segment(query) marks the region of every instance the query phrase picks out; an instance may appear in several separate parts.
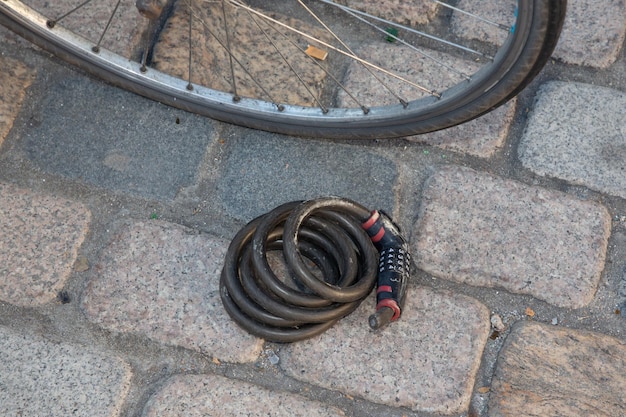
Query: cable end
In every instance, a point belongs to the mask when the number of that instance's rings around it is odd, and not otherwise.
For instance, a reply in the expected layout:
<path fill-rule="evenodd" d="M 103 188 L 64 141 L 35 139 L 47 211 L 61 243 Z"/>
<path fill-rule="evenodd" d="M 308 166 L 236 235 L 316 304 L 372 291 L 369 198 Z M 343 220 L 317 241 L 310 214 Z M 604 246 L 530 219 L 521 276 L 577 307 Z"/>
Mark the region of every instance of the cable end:
<path fill-rule="evenodd" d="M 395 314 L 394 308 L 386 307 L 381 307 L 375 314 L 370 315 L 369 320 L 369 325 L 372 330 L 378 330 L 382 328 L 391 322 Z"/>

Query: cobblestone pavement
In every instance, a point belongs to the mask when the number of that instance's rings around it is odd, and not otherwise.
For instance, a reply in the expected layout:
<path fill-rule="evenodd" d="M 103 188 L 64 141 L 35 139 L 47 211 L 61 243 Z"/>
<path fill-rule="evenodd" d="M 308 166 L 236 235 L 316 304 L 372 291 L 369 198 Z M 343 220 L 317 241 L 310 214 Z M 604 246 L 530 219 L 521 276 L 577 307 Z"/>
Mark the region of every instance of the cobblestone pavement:
<path fill-rule="evenodd" d="M 197 416 L 214 415 L 295 416 L 626 416 L 626 87 L 626 8 L 623 0 L 571 0 L 562 40 L 546 69 L 515 101 L 491 114 L 463 126 L 428 135 L 390 141 L 347 142 L 291 138 L 227 125 L 160 105 L 86 77 L 0 28 L 0 416 Z M 239 329 L 223 311 L 218 293 L 219 275 L 228 242 L 245 222 L 285 201 L 337 194 L 392 213 L 410 239 L 415 266 L 403 319 L 376 334 L 365 325 L 374 302 L 370 299 L 320 337 L 288 345 L 268 343 Z"/>

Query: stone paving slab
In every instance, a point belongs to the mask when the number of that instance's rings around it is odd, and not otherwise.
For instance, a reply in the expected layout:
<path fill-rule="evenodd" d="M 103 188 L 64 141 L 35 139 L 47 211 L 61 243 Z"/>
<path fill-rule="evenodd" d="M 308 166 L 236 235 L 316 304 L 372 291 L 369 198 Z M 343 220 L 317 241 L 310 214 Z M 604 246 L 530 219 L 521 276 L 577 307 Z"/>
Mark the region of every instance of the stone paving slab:
<path fill-rule="evenodd" d="M 568 0 L 567 5 L 567 11 L 566 18 L 559 42 L 554 52 L 555 57 L 569 64 L 582 65 L 600 68 L 607 68 L 618 59 L 626 34 L 626 8 L 623 0 Z"/>
<path fill-rule="evenodd" d="M 416 2 L 400 2 L 382 3 L 376 0 L 346 0 L 340 3 L 361 10 L 383 18 L 402 21 L 401 17 L 412 24 L 426 24 L 433 18 L 439 7 L 435 2 L 426 2 L 422 1 Z"/>
<path fill-rule="evenodd" d="M 368 318 L 374 309 L 375 301 L 370 297 L 353 313 L 323 334 L 312 339 L 290 345 L 282 350 L 281 365 L 286 372 L 294 378 L 381 404 L 398 407 L 408 407 L 417 411 L 440 413 L 446 415 L 466 412 L 490 326 L 489 310 L 483 305 L 466 296 L 437 292 L 424 287 L 410 289 L 401 319 L 380 332 L 372 332 L 368 326 Z"/>
<path fill-rule="evenodd" d="M 241 138 L 230 143 L 223 170 L 218 181 L 218 193 L 226 211 L 237 218 L 248 221 L 288 201 L 303 200 L 319 197 L 336 195 L 354 200 L 367 207 L 393 211 L 394 191 L 395 182 L 398 174 L 394 162 L 383 156 L 360 147 L 335 144 L 310 140 L 286 139 L 262 132 L 245 130 Z"/>
<path fill-rule="evenodd" d="M 0 182 L 0 300 L 19 306 L 33 306 L 45 304 L 55 299 L 71 274 L 78 250 L 88 232 L 91 216 L 90 212 L 84 205 L 61 198 L 36 193 Z"/>
<path fill-rule="evenodd" d="M 82 299 L 82 307 L 89 320 L 109 330 L 139 334 L 161 343 L 180 346 L 198 351 L 226 362 L 250 362 L 256 360 L 261 350 L 263 341 L 248 334 L 235 325 L 223 309 L 219 295 L 219 278 L 228 242 L 197 233 L 178 225 L 157 221 L 142 222 L 138 221 L 121 230 L 112 240 L 102 254 Z"/>
<path fill-rule="evenodd" d="M 34 80 L 37 72 L 23 63 L 17 60 L 0 55 L 0 68 L 3 68 L 0 72 L 0 112 L 0 147 L 2 146 L 5 139 L 12 127 L 15 119 L 20 111 L 25 95 L 26 90 Z"/>
<path fill-rule="evenodd" d="M 539 91 L 537 101 L 531 114 L 519 148 L 519 157 L 525 167 L 539 175 L 555 177 L 605 193 L 626 198 L 626 119 L 623 114 L 626 107 L 626 94 L 617 90 L 587 84 L 567 82 L 550 82 L 543 85 Z"/>
<path fill-rule="evenodd" d="M 427 180 L 422 198 L 422 206 L 412 239 L 413 250 L 417 266 L 430 274 L 450 280 L 478 286 L 500 287 L 514 293 L 528 294 L 557 306 L 576 308 L 588 304 L 594 297 L 604 264 L 611 224 L 611 218 L 606 208 L 594 202 L 582 201 L 563 193 L 526 185 L 457 166 L 448 166 L 442 168 Z"/>
<path fill-rule="evenodd" d="M 25 129 L 22 146 L 29 159 L 44 171 L 89 183 L 96 186 L 154 199 L 166 200 L 173 199 L 181 187 L 185 187 L 194 183 L 198 168 L 213 137 L 215 121 L 172 108 L 87 78 L 74 78 L 70 77 L 51 84 L 34 112 L 31 123 Z"/>
<path fill-rule="evenodd" d="M 89 348 L 54 342 L 30 335 L 18 333 L 0 325 L 0 416 L 58 416 L 111 417 L 118 416 L 129 390 L 131 376 L 131 370 L 129 365 L 107 352 L 101 352 Z"/>
<path fill-rule="evenodd" d="M 499 358 L 492 386 L 489 410 L 492 416 L 512 417 L 551 416 L 573 417 L 584 416 L 613 417 L 626 415 L 626 377 L 626 346 L 624 342 L 602 334 L 560 328 L 528 322 L 514 328 L 508 338 Z"/>
<path fill-rule="evenodd" d="M 177 416 L 198 417 L 210 416 L 215 417 L 245 416 L 250 417 L 291 417 L 295 416 L 320 417 L 337 417 L 345 415 L 342 411 L 316 401 L 309 400 L 299 395 L 270 390 L 244 382 L 213 375 L 178 375 L 168 380 L 163 388 L 150 398 L 143 412 L 143 417 L 173 417 Z"/>
<path fill-rule="evenodd" d="M 409 137 L 408 140 L 419 143 L 427 143 L 447 150 L 465 153 L 483 158 L 489 158 L 502 148 L 509 133 L 510 127 L 515 115 L 517 99 L 513 99 L 497 109 L 479 118 L 455 127 L 427 134 Z"/>

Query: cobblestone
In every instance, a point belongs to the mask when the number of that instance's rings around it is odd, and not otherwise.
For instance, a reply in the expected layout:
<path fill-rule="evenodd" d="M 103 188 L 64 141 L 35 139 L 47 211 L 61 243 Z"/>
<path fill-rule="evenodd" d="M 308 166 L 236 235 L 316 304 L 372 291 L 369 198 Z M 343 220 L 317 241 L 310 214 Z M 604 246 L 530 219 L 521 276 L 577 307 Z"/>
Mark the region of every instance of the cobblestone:
<path fill-rule="evenodd" d="M 36 71 L 30 68 L 21 62 L 4 56 L 0 56 L 0 67 L 4 68 L 0 73 L 0 85 L 2 85 L 0 92 L 0 148 L 12 127 L 14 120 L 19 112 L 25 96 L 26 89 L 30 86 L 36 75 Z"/>
<path fill-rule="evenodd" d="M 561 178 L 575 184 L 579 184 L 604 193 L 626 198 L 626 121 L 623 116 L 623 110 L 626 106 L 626 94 L 617 90 L 579 83 L 551 82 L 542 86 L 522 140 L 519 151 L 520 159 L 525 166 L 539 175 Z"/>
<path fill-rule="evenodd" d="M 48 303 L 55 299 L 69 277 L 76 259 L 78 250 L 88 232 L 91 214 L 83 204 L 57 197 L 37 193 L 0 182 L 0 269 L 0 300 L 19 306 L 34 306 Z"/>
<path fill-rule="evenodd" d="M 42 170 L 53 174 L 87 182 L 98 187 L 134 194 L 152 199 L 169 200 L 174 199 L 181 188 L 193 184 L 197 170 L 203 159 L 206 148 L 212 139 L 213 125 L 212 121 L 171 108 L 110 86 L 84 78 L 68 77 L 48 86 L 41 101 L 33 113 L 32 122 L 27 126 L 21 146 L 28 158 Z M 171 139 L 161 143 L 155 143 L 155 137 L 166 135 Z M 80 129 L 68 130 L 68 126 L 80 126 Z M 97 111 L 83 111 L 86 107 Z"/>
<path fill-rule="evenodd" d="M 623 394 L 626 389 L 626 344 L 622 341 L 600 334 L 554 327 L 533 323 L 527 323 L 516 327 L 508 338 L 499 359 L 492 387 L 490 410 L 491 415 L 516 417 L 557 415 L 567 417 L 586 415 L 613 417 L 623 415 L 626 411 L 626 401 Z"/>
<path fill-rule="evenodd" d="M 255 417 L 289 417 L 297 415 L 304 415 L 312 417 L 335 417 L 346 416 L 342 411 L 316 401 L 306 399 L 300 395 L 270 390 L 244 382 L 213 375 L 192 375 L 190 376 L 176 376 L 167 381 L 164 387 L 149 400 L 143 414 L 144 417 L 172 417 L 184 415 L 190 417 L 210 415 L 216 417 L 242 416 Z"/>
<path fill-rule="evenodd" d="M 605 207 L 593 202 L 578 200 L 565 194 L 523 184 L 463 168 L 449 166 L 441 169 L 428 180 L 424 191 L 419 219 L 415 227 L 414 248 L 418 267 L 436 276 L 473 285 L 504 288 L 514 293 L 529 294 L 555 305 L 565 307 L 581 307 L 592 301 L 603 269 L 612 219 Z"/>
<path fill-rule="evenodd" d="M 569 64 L 582 65 L 599 68 L 608 68 L 618 57 L 626 35 L 626 9 L 622 0 L 568 0 L 567 5 L 568 9 L 560 40 L 554 53 L 555 57 Z M 601 26 L 602 30 L 598 30 Z"/>
<path fill-rule="evenodd" d="M 107 352 L 102 352 L 89 348 L 50 341 L 43 338 L 24 333 L 18 333 L 0 325 L 0 351 L 2 355 L 0 362 L 0 414 L 4 416 L 60 416 L 111 417 L 118 416 L 129 389 L 132 373 L 128 364 Z"/>
<path fill-rule="evenodd" d="M 95 272 L 82 299 L 82 306 L 89 320 L 113 331 L 140 334 L 165 344 L 183 346 L 227 362 L 250 362 L 256 359 L 261 349 L 262 341 L 244 332 L 233 323 L 221 306 L 218 284 L 223 260 L 228 242 L 195 233 L 183 227 L 158 221 L 132 223 L 114 237 L 95 267 Z"/>
<path fill-rule="evenodd" d="M 295 378 L 375 402 L 397 407 L 407 407 L 417 411 L 437 412 L 448 415 L 467 411 L 471 394 L 480 360 L 479 353 L 485 345 L 490 327 L 489 311 L 477 301 L 467 297 L 448 293 L 439 293 L 423 287 L 409 289 L 409 295 L 401 319 L 379 333 L 371 333 L 367 323 L 375 302 L 371 299 L 366 300 L 356 311 L 323 334 L 313 339 L 288 346 L 281 358 L 282 366 L 288 374 Z"/>
<path fill-rule="evenodd" d="M 296 200 L 303 200 L 330 195 L 338 195 L 355 200 L 367 207 L 384 209 L 390 212 L 393 210 L 393 188 L 397 175 L 397 170 L 393 162 L 387 158 L 364 149 L 348 146 L 338 146 L 323 142 L 309 141 L 295 141 L 285 142 L 271 137 L 267 133 L 246 131 L 246 137 L 238 139 L 231 144 L 232 151 L 227 154 L 223 173 L 218 181 L 218 193 L 227 212 L 237 218 L 247 221 L 262 214 L 283 203 Z"/>

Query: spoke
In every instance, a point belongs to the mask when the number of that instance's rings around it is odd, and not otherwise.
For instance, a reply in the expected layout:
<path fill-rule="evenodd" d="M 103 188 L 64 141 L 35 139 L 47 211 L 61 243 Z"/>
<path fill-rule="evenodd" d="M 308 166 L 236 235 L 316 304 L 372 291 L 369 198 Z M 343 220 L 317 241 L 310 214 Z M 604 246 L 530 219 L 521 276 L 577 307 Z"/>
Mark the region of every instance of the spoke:
<path fill-rule="evenodd" d="M 303 2 L 302 0 L 298 0 L 298 3 L 321 25 L 350 53 L 356 55 L 350 47 L 332 30 L 307 6 Z M 405 108 L 408 106 L 408 102 L 401 97 L 394 91 L 378 76 L 374 73 L 372 69 L 362 64 L 361 64 L 386 90 L 398 99 L 398 100 Z"/>
<path fill-rule="evenodd" d="M 86 1 L 80 4 L 74 8 L 57 18 L 53 20 L 49 20 L 47 21 L 47 25 L 49 28 L 53 28 L 56 24 L 57 23 L 66 17 L 72 14 L 83 7 L 90 3 L 93 0 L 86 0 Z"/>
<path fill-rule="evenodd" d="M 235 74 L 233 62 L 233 55 L 229 52 L 228 52 L 230 68 L 231 76 L 233 92 L 233 101 L 239 101 L 240 97 L 237 91 L 237 87 Z M 229 31 L 228 29 L 227 18 L 225 7 L 225 1 L 221 2 L 222 7 L 222 11 L 224 22 L 224 29 L 226 40 L 226 46 L 228 51 L 231 51 Z"/>
<path fill-rule="evenodd" d="M 492 60 L 493 58 L 481 52 L 447 40 L 415 29 L 405 25 L 372 15 L 362 11 L 338 4 L 330 0 L 318 0 L 321 2 L 337 8 L 357 14 L 395 27 L 410 32 L 428 39 L 433 40 L 452 47 Z"/>
<path fill-rule="evenodd" d="M 316 59 L 308 55 L 304 49 L 298 45 L 291 39 L 285 34 L 280 31 L 275 27 L 271 25 L 267 22 L 264 23 L 289 42 L 314 64 L 324 71 L 327 76 L 331 77 L 336 84 L 344 91 L 348 94 L 353 101 L 358 105 L 365 114 L 369 114 L 369 108 L 364 105 L 357 99 L 355 95 L 350 92 L 336 77 L 325 68 L 318 63 Z M 322 106 L 322 110 L 324 109 Z"/>
<path fill-rule="evenodd" d="M 349 14 L 366 24 L 372 27 L 383 34 L 399 42 L 408 47 L 418 54 L 430 60 L 469 81 L 471 78 L 467 75 L 461 72 L 447 64 L 427 53 L 419 49 L 413 45 L 393 34 L 380 27 L 375 25 L 363 18 L 349 11 L 344 10 Z"/>
<path fill-rule="evenodd" d="M 256 79 L 247 69 L 237 58 L 232 52 L 218 36 L 214 33 L 206 22 L 202 19 L 201 14 L 194 10 L 194 9 L 190 4 L 190 9 L 194 15 L 202 24 L 204 28 L 220 45 L 227 53 L 242 69 L 277 108 L 280 112 L 284 110 L 284 106 L 277 103 L 272 96 Z M 233 95 L 233 101 L 238 101 L 237 97 Z"/>
<path fill-rule="evenodd" d="M 187 90 L 191 91 L 193 90 L 192 77 L 192 33 L 193 15 L 189 1 L 187 3 L 189 10 L 189 17 L 188 40 L 188 51 L 189 49 L 188 58 L 188 81 Z"/>
<path fill-rule="evenodd" d="M 510 31 L 511 27 L 489 20 L 473 13 L 468 12 L 462 9 L 456 7 L 444 2 L 437 0 L 432 0 L 436 3 L 440 5 L 458 12 L 472 17 L 483 22 L 499 28 L 505 31 Z"/>
<path fill-rule="evenodd" d="M 323 113 L 327 113 L 328 109 L 320 102 L 317 96 L 309 87 L 295 68 L 291 64 L 280 50 L 280 49 L 267 33 L 261 26 L 255 17 L 250 12 L 246 11 L 251 20 L 252 20 L 263 34 L 268 41 L 273 47 L 282 59 L 298 79 L 299 81 L 311 96 L 321 109 Z"/>
<path fill-rule="evenodd" d="M 233 4 L 257 15 L 268 21 L 285 28 L 306 38 L 314 41 L 326 47 L 374 69 L 399 80 L 420 90 L 437 98 L 441 98 L 441 96 L 438 92 L 430 90 L 422 86 L 404 78 L 394 73 L 350 53 L 340 49 L 324 41 L 299 30 L 243 4 L 236 0 L 228 0 Z"/>
<path fill-rule="evenodd" d="M 96 45 L 92 48 L 93 52 L 99 52 L 100 48 L 100 45 L 105 35 L 109 28 L 114 16 L 116 14 L 120 4 L 121 0 L 118 0 L 113 11 L 109 17 L 109 18 L 105 27 Z"/>

